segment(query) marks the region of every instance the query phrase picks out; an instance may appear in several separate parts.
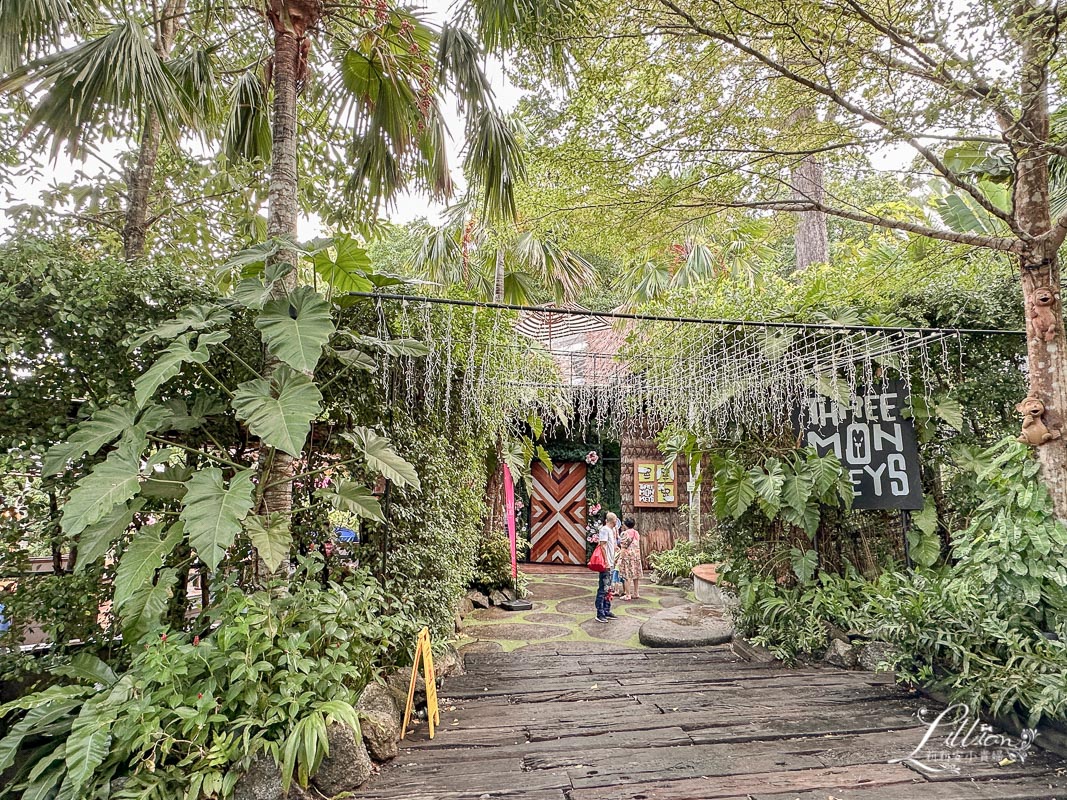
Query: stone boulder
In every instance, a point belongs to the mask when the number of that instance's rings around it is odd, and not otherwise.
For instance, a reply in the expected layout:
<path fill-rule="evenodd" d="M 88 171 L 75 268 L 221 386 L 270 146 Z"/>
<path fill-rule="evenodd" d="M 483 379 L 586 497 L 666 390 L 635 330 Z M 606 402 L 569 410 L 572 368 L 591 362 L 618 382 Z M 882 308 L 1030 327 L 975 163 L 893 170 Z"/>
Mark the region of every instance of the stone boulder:
<path fill-rule="evenodd" d="M 363 740 L 372 759 L 379 762 L 384 762 L 397 757 L 402 723 L 402 711 L 389 689 L 381 684 L 371 683 L 362 692 L 356 706 L 360 716 L 360 723 Z"/>
<path fill-rule="evenodd" d="M 500 590 L 492 590 L 489 595 L 489 599 L 492 605 L 498 606 L 510 599 L 504 591 Z"/>
<path fill-rule="evenodd" d="M 870 671 L 883 671 L 879 665 L 891 661 L 899 653 L 896 647 L 888 643 L 876 641 L 871 641 L 859 648 L 858 661 L 860 668 Z"/>
<path fill-rule="evenodd" d="M 481 608 L 485 609 L 490 607 L 490 599 L 482 592 L 476 590 L 472 590 L 465 595 L 471 602 L 474 608 Z"/>
<path fill-rule="evenodd" d="M 645 646 L 658 648 L 707 646 L 727 643 L 732 640 L 734 631 L 732 622 L 716 609 L 698 604 L 686 604 L 658 612 L 641 625 L 639 632 L 639 640 Z"/>
<path fill-rule="evenodd" d="M 474 606 L 473 602 L 469 596 L 462 596 L 458 602 L 456 610 L 456 614 L 461 617 L 465 617 L 474 610 Z"/>
<path fill-rule="evenodd" d="M 463 659 L 457 648 L 454 645 L 450 644 L 444 647 L 441 652 L 434 655 L 434 665 L 435 677 L 438 679 L 463 675 L 465 674 Z"/>
<path fill-rule="evenodd" d="M 858 663 L 858 659 L 856 651 L 849 643 L 838 638 L 833 638 L 823 657 L 824 661 L 829 664 L 846 669 L 855 669 Z"/>
<path fill-rule="evenodd" d="M 287 794 L 283 791 L 281 773 L 273 758 L 265 752 L 260 752 L 253 756 L 246 771 L 238 780 L 234 787 L 233 800 L 286 800 Z"/>
<path fill-rule="evenodd" d="M 328 726 L 327 733 L 330 754 L 324 758 L 318 770 L 312 778 L 312 784 L 321 794 L 331 798 L 346 792 L 355 792 L 373 773 L 373 765 L 366 747 L 351 728 L 338 722 Z"/>

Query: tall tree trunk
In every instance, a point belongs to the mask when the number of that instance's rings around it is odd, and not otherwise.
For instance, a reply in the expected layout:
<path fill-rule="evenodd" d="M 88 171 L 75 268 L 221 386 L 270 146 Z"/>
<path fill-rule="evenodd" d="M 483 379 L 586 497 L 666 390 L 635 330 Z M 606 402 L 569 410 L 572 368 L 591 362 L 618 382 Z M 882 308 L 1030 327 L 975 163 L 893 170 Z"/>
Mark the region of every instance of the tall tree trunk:
<path fill-rule="evenodd" d="M 1049 153 L 1044 145 L 1049 140 L 1048 63 L 1054 52 L 1056 26 L 1052 13 L 1046 10 L 1038 12 L 1031 2 L 1021 6 L 1017 27 L 1022 57 L 1020 95 L 1022 112 L 1018 121 L 1006 134 L 1016 159 L 1016 172 L 1013 199 L 1013 215 L 1024 245 L 1020 258 L 1020 274 L 1024 306 L 1029 319 L 1035 292 L 1042 287 L 1052 287 L 1055 299 L 1051 307 L 1056 326 L 1048 338 L 1028 328 L 1029 394 L 1045 405 L 1044 423 L 1051 431 L 1060 433 L 1059 438 L 1036 446 L 1043 478 L 1052 496 L 1057 517 L 1067 522 L 1067 429 L 1067 338 L 1064 331 L 1063 310 L 1059 294 L 1061 276 L 1055 240 L 1050 235 L 1052 230 L 1048 162 Z"/>
<path fill-rule="evenodd" d="M 803 270 L 813 263 L 824 263 L 829 260 L 827 222 L 826 213 L 819 211 L 797 211 L 797 230 L 795 236 L 795 259 L 797 272 Z M 792 199 L 822 204 L 825 199 L 823 166 L 814 155 L 808 154 L 791 171 Z M 789 120 L 791 127 L 798 128 L 814 118 L 814 110 L 807 105 L 794 111 Z"/>
<path fill-rule="evenodd" d="M 502 247 L 498 247 L 496 255 L 494 290 L 494 302 L 503 302 L 504 298 L 504 251 Z"/>
<path fill-rule="evenodd" d="M 272 153 L 268 216 L 268 237 L 296 242 L 298 231 L 297 100 L 299 85 L 305 65 L 307 32 L 321 13 L 321 4 L 314 2 L 271 0 L 267 11 L 275 34 L 272 73 L 274 95 L 272 113 Z M 263 446 L 259 458 L 260 485 L 264 487 L 259 510 L 263 513 L 279 513 L 291 519 L 293 480 L 297 460 L 288 454 Z M 297 287 L 296 255 L 293 249 L 282 249 L 271 259 L 274 263 L 285 261 L 295 266 L 287 276 L 274 284 L 272 294 L 281 298 Z M 272 576 L 258 555 L 255 560 L 256 582 L 263 586 Z M 279 360 L 268 354 L 265 360 L 265 373 L 268 378 L 278 368 Z"/>
<path fill-rule="evenodd" d="M 122 235 L 125 258 L 129 261 L 139 260 L 145 253 L 148 224 L 148 207 L 158 159 L 161 140 L 160 121 L 154 110 L 149 110 L 141 133 L 136 166 L 127 178 L 128 199 Z M 156 25 L 155 51 L 161 59 L 166 59 L 170 53 L 186 7 L 186 0 L 167 0 L 161 9 L 160 18 Z"/>
<path fill-rule="evenodd" d="M 159 119 L 154 111 L 149 111 L 142 133 L 139 146 L 137 164 L 127 178 L 128 194 L 128 201 L 122 234 L 125 259 L 135 261 L 143 256 L 146 248 L 148 205 L 158 159 L 161 135 Z"/>

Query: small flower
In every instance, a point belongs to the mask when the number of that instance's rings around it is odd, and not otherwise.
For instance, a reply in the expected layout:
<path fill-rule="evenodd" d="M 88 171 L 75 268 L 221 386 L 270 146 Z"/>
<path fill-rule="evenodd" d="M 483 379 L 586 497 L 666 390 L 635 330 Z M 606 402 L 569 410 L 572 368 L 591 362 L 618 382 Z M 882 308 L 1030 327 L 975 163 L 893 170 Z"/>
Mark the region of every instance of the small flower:
<path fill-rule="evenodd" d="M 590 451 L 585 457 L 585 462 L 590 465 L 595 465 L 599 460 L 599 454 L 595 451 Z"/>
<path fill-rule="evenodd" d="M 590 506 L 588 510 L 589 514 L 596 514 L 600 512 L 602 507 L 600 504 L 595 504 Z"/>
<path fill-rule="evenodd" d="M 515 508 L 516 510 L 520 510 L 524 508 L 524 504 L 520 501 L 517 500 L 515 503 Z"/>
<path fill-rule="evenodd" d="M 197 635 L 195 635 L 192 643 L 194 646 L 198 646 L 200 642 L 200 637 Z"/>
<path fill-rule="evenodd" d="M 163 633 L 165 634 L 161 634 L 161 640 L 162 642 L 166 642 L 167 638 L 167 634 Z"/>
<path fill-rule="evenodd" d="M 198 700 L 203 698 L 203 697 L 202 693 L 198 693 L 197 698 Z"/>

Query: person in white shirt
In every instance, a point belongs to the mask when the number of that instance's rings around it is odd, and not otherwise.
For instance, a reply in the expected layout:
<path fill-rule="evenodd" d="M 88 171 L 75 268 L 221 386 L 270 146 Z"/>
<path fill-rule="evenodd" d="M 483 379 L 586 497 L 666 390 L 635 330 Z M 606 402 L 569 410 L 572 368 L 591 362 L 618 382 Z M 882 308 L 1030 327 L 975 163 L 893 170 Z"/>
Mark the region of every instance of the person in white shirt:
<path fill-rule="evenodd" d="M 597 616 L 597 621 L 605 623 L 617 617 L 611 611 L 611 602 L 609 592 L 616 554 L 618 520 L 616 514 L 608 512 L 605 522 L 599 529 L 597 536 L 598 547 L 603 547 L 607 564 L 607 569 L 599 574 L 599 581 L 595 601 Z"/>

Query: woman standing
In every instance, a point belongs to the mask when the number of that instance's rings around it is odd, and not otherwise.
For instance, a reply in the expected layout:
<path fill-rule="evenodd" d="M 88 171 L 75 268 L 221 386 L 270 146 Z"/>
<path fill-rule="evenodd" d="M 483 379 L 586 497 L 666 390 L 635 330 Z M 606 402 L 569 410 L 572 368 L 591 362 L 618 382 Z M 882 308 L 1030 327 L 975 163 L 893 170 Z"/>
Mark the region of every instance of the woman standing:
<path fill-rule="evenodd" d="M 635 528 L 635 521 L 631 518 L 627 518 L 624 523 L 624 530 L 621 536 L 617 564 L 623 580 L 626 593 L 622 596 L 622 600 L 640 599 L 639 590 L 639 583 L 643 576 L 640 540 L 640 534 Z"/>

